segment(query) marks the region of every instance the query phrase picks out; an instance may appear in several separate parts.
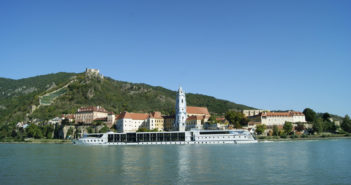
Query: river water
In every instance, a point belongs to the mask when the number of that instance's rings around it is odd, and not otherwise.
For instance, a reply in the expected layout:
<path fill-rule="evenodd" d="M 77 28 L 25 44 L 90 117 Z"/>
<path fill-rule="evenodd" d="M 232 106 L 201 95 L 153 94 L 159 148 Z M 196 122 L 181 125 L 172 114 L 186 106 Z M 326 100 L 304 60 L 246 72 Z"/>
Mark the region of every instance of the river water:
<path fill-rule="evenodd" d="M 351 184 L 351 139 L 339 139 L 335 140 L 277 142 L 236 145 L 232 144 L 216 145 L 166 145 L 134 146 L 79 146 L 68 144 L 0 144 L 0 184 L 72 184 L 76 185 L 81 184 L 177 184 L 309 184 Z"/>

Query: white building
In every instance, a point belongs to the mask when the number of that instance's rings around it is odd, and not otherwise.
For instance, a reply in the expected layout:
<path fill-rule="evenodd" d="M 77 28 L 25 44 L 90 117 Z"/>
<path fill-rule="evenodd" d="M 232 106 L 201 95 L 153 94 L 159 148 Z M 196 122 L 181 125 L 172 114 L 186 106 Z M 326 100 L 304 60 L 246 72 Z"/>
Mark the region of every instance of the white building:
<path fill-rule="evenodd" d="M 104 78 L 102 74 L 99 73 L 101 72 L 97 69 L 90 69 L 86 68 L 85 74 L 87 75 L 85 76 L 92 77 L 97 77 L 101 79 L 103 79 Z"/>
<path fill-rule="evenodd" d="M 61 124 L 61 120 L 62 122 L 61 118 L 57 117 L 54 118 L 49 120 L 48 123 L 48 124 L 53 125 L 57 124 Z"/>
<path fill-rule="evenodd" d="M 306 122 L 305 117 L 305 115 L 301 112 L 287 111 L 289 112 L 263 112 L 261 115 L 261 123 L 267 125 L 267 126 L 280 125 L 284 125 L 285 122 L 290 122 L 294 123 L 299 122 Z"/>
<path fill-rule="evenodd" d="M 119 132 L 135 132 L 139 129 L 141 128 L 145 128 L 149 130 L 157 129 L 159 131 L 163 131 L 164 125 L 164 120 L 161 114 L 161 112 L 153 112 L 149 114 L 147 113 L 137 113 L 123 112 L 115 119 L 117 119 L 116 123 L 116 127 Z"/>
<path fill-rule="evenodd" d="M 243 110 L 242 113 L 247 117 L 256 116 L 263 112 L 265 110 Z"/>
<path fill-rule="evenodd" d="M 186 127 L 187 112 L 186 101 L 186 97 L 185 93 L 182 89 L 182 87 L 179 87 L 177 94 L 176 105 L 176 118 L 174 123 L 174 127 L 173 128 L 178 131 L 185 131 Z"/>

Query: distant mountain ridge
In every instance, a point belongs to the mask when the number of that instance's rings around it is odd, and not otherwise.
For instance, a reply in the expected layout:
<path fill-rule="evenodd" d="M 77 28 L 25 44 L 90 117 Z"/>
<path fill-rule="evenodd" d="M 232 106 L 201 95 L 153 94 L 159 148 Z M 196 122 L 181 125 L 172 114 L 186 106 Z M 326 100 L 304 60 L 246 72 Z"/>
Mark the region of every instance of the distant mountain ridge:
<path fill-rule="evenodd" d="M 65 73 L 62 72 L 53 74 L 43 75 L 22 79 L 16 80 L 4 78 L 0 78 L 0 124 L 9 123 L 15 123 L 21 121 L 27 121 L 33 119 L 47 120 L 65 113 L 74 113 L 80 106 L 99 105 L 103 106 L 106 110 L 115 112 L 116 113 L 124 111 L 139 112 L 143 112 L 160 111 L 164 114 L 173 114 L 175 105 L 176 92 L 162 87 L 149 85 L 141 83 L 134 83 L 119 81 L 108 77 L 102 78 L 98 76 L 86 75 L 86 73 Z M 198 94 L 188 93 L 186 96 L 188 105 L 193 106 L 202 106 L 207 107 L 211 113 L 221 114 L 230 109 L 240 110 L 247 109 L 252 109 L 252 107 L 214 98 L 214 97 Z M 43 102 L 43 96 L 46 104 L 41 106 L 38 102 Z"/>

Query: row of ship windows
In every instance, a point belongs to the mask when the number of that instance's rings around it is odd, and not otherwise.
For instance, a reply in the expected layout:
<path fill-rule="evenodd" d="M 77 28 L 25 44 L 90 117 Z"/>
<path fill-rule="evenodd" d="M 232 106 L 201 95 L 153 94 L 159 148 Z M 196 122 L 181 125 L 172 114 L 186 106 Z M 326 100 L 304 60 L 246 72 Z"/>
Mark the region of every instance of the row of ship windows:
<path fill-rule="evenodd" d="M 103 142 L 103 140 L 83 140 L 83 142 L 88 142 L 86 143 L 93 142 Z"/>
<path fill-rule="evenodd" d="M 217 138 L 218 139 L 223 138 L 221 139 L 230 138 L 234 138 L 237 136 L 221 136 L 223 137 L 215 136 L 211 136 L 213 137 L 208 136 L 204 136 L 202 137 L 198 137 L 200 140 L 200 138 L 204 139 L 202 138 L 208 139 L 212 139 L 210 138 L 214 139 Z M 241 138 L 241 136 L 238 137 Z M 243 137 L 246 138 L 246 136 Z"/>
<path fill-rule="evenodd" d="M 155 126 L 158 127 L 163 125 L 160 125 L 156 124 Z M 129 127 L 133 127 L 133 125 L 128 125 Z M 134 125 L 135 128 L 138 127 L 140 126 Z M 151 126 L 153 127 L 155 125 L 152 124 Z M 127 125 L 124 125 L 124 127 L 127 127 Z"/>

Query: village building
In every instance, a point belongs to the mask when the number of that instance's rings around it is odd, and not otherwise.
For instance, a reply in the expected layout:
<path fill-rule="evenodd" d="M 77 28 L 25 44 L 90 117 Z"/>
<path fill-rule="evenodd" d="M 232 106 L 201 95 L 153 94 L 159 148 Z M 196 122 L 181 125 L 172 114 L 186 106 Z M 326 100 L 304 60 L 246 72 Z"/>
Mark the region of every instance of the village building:
<path fill-rule="evenodd" d="M 306 122 L 305 117 L 305 116 L 302 112 L 288 111 L 286 112 L 265 112 L 261 113 L 261 124 L 264 124 L 268 126 L 278 125 L 284 125 L 285 122 L 290 122 L 294 123 L 301 122 Z"/>
<path fill-rule="evenodd" d="M 263 112 L 265 111 L 263 110 L 242 110 L 242 112 L 246 117 L 250 117 L 257 116 Z"/>
<path fill-rule="evenodd" d="M 164 122 L 164 129 L 165 131 L 169 131 L 173 130 L 175 118 L 175 116 L 173 115 L 169 116 L 163 116 Z"/>
<path fill-rule="evenodd" d="M 207 108 L 208 107 L 201 107 L 187 106 L 187 112 L 188 118 L 192 117 L 193 116 L 197 116 L 197 119 L 201 119 L 202 122 L 205 123 L 203 122 L 208 122 L 208 120 L 210 117 L 211 116 Z"/>
<path fill-rule="evenodd" d="M 97 120 L 105 121 L 103 120 L 107 121 L 108 113 L 103 107 L 99 106 L 92 106 L 88 107 L 83 107 L 79 108 L 77 112 L 74 117 L 75 117 L 75 123 L 90 124 L 94 122 L 92 121 L 99 121 Z"/>
<path fill-rule="evenodd" d="M 226 118 L 222 117 L 216 117 L 216 122 L 222 124 L 229 124 L 228 120 Z"/>
<path fill-rule="evenodd" d="M 48 120 L 47 124 L 52 125 L 54 125 L 59 124 L 57 125 L 61 124 L 62 119 L 59 117 L 55 117 L 55 118 Z"/>
<path fill-rule="evenodd" d="M 157 129 L 159 131 L 163 131 L 164 129 L 164 120 L 162 116 L 161 112 L 153 112 L 149 114 L 149 118 L 147 127 L 148 127 L 149 130 L 152 130 Z"/>
<path fill-rule="evenodd" d="M 75 114 L 62 114 L 61 121 L 62 124 L 62 121 L 67 121 L 65 122 L 71 123 L 75 122 Z"/>
<path fill-rule="evenodd" d="M 116 129 L 120 132 L 136 132 L 138 129 L 143 128 L 150 130 L 152 130 L 156 129 L 159 131 L 163 131 L 164 129 L 164 120 L 161 114 L 161 112 L 153 112 L 149 114 L 147 113 L 138 113 L 122 112 L 116 119 Z"/>
<path fill-rule="evenodd" d="M 107 117 L 106 124 L 107 127 L 111 128 L 115 122 L 116 118 L 116 116 L 113 112 L 109 112 Z"/>
<path fill-rule="evenodd" d="M 208 122 L 208 120 L 210 117 L 210 115 L 207 108 L 205 107 L 199 107 L 191 106 L 187 106 L 186 109 L 186 116 L 187 114 L 185 130 L 189 130 L 193 128 L 202 129 L 204 128 L 204 124 Z M 174 127 L 173 127 L 175 119 L 175 116 L 164 116 L 164 130 L 171 131 L 169 130 L 174 130 Z"/>

